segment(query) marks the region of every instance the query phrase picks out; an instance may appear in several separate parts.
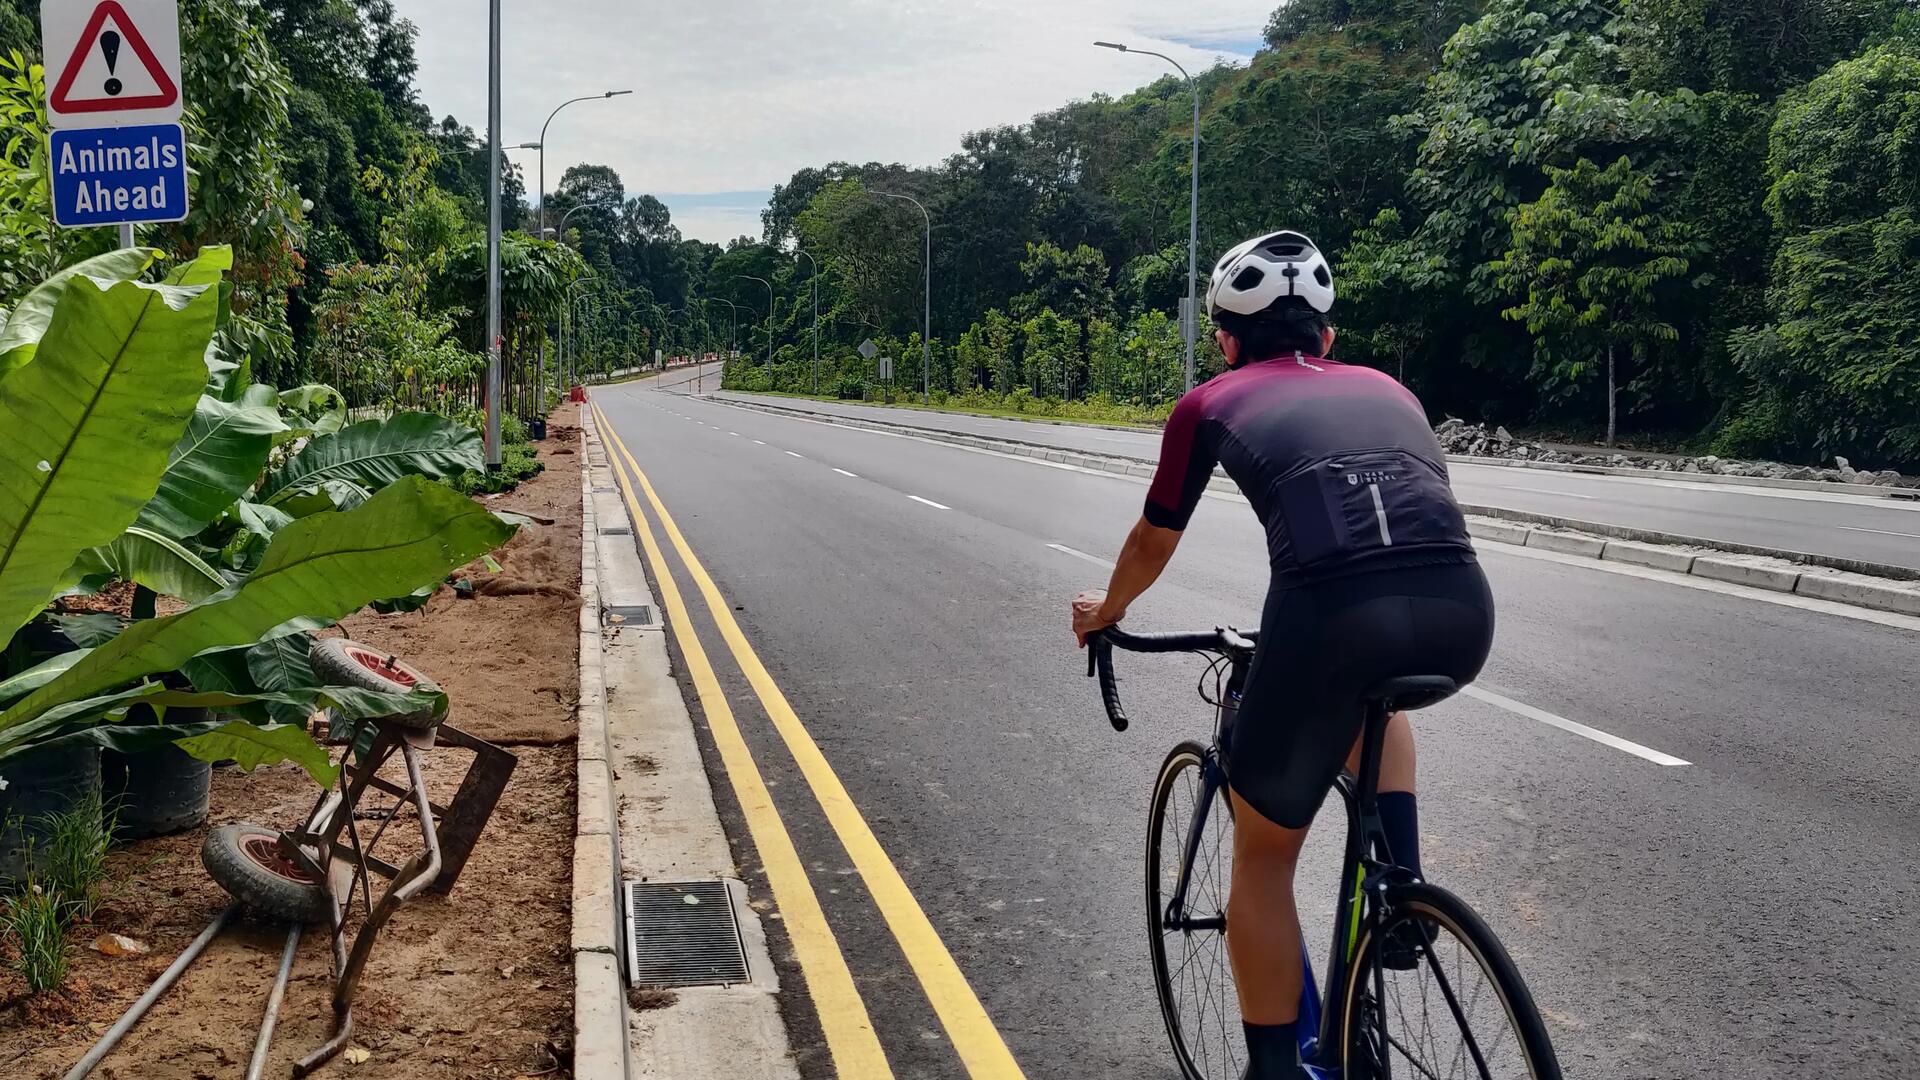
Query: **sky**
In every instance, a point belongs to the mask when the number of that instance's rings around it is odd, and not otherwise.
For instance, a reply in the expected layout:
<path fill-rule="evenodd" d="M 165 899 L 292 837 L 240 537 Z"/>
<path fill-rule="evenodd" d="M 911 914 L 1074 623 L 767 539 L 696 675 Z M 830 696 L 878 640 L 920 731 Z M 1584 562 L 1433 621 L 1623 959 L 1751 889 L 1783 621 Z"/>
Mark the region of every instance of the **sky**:
<path fill-rule="evenodd" d="M 1173 70 L 1164 61 L 1093 48 L 1093 40 L 1115 41 L 1168 54 L 1196 73 L 1218 61 L 1242 62 L 1254 52 L 1276 0 L 577 0 L 503 0 L 503 143 L 536 142 L 550 110 L 568 98 L 631 88 L 633 95 L 582 102 L 561 112 L 549 131 L 546 177 L 554 186 L 568 165 L 584 161 L 611 165 L 632 194 L 651 193 L 666 202 L 684 235 L 716 243 L 760 232 L 759 214 L 773 186 L 803 167 L 837 160 L 934 165 L 955 151 L 967 131 L 1013 123 L 1094 93 L 1122 94 Z M 485 136 L 487 83 L 487 5 L 481 0 L 396 0 L 399 13 L 417 26 L 421 95 L 437 117 L 450 113 Z M 539 153 L 509 151 L 535 190 Z"/>

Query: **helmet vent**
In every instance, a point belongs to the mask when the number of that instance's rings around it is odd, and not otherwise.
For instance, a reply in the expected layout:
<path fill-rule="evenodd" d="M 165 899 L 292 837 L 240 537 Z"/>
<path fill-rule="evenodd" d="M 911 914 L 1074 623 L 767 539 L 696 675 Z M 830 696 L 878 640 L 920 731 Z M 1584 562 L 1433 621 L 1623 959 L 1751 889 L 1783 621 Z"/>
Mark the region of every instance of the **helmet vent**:
<path fill-rule="evenodd" d="M 1314 276 L 1317 283 L 1323 287 L 1331 287 L 1331 277 L 1327 268 L 1323 265 L 1314 267 Z"/>
<path fill-rule="evenodd" d="M 1266 273 L 1258 267 L 1247 267 L 1239 272 L 1233 280 L 1232 287 L 1238 291 L 1245 291 L 1257 288 L 1263 281 Z"/>

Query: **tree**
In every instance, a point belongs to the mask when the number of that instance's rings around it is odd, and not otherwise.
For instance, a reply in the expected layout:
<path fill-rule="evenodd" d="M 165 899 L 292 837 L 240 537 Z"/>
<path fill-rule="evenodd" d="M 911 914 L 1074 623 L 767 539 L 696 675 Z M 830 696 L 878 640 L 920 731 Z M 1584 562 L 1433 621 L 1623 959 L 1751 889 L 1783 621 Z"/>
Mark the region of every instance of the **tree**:
<path fill-rule="evenodd" d="M 1659 214 L 1652 180 L 1623 156 L 1604 168 L 1582 158 L 1572 169 L 1548 168 L 1549 186 L 1540 198 L 1511 212 L 1511 248 L 1494 266 L 1502 287 L 1526 298 L 1503 312 L 1506 318 L 1525 323 L 1535 342 L 1536 367 L 1549 397 L 1575 393 L 1605 358 L 1606 445 L 1613 446 L 1617 437 L 1617 350 L 1625 345 L 1637 369 L 1645 362 L 1649 350 L 1678 337 L 1674 326 L 1663 317 L 1661 286 L 1684 275 L 1695 246 L 1684 226 Z"/>
<path fill-rule="evenodd" d="M 1755 390 L 1724 440 L 1727 444 L 1844 453 L 1903 463 L 1920 461 L 1920 286 L 1912 271 L 1920 258 L 1920 57 L 1896 47 L 1881 47 L 1839 64 L 1788 98 L 1779 111 L 1771 131 L 1766 205 L 1780 244 L 1767 293 L 1772 322 L 1737 333 L 1733 351 Z"/>

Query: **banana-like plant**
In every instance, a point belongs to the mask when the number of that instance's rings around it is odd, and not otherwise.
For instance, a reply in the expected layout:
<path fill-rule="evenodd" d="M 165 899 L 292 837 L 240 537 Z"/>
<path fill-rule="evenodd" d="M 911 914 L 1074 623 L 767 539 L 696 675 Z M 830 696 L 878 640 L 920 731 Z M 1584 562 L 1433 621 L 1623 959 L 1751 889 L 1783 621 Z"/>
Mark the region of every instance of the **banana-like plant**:
<path fill-rule="evenodd" d="M 166 708 L 331 707 L 350 716 L 417 709 L 421 700 L 310 686 L 172 689 L 156 677 L 341 618 L 366 604 L 415 591 L 507 540 L 514 527 L 423 474 L 450 467 L 445 446 L 429 450 L 430 468 L 409 471 L 395 465 L 405 454 L 364 435 L 339 443 L 354 427 L 312 439 L 272 474 L 284 478 L 271 492 L 328 493 L 328 485 L 353 484 L 361 496 L 349 510 L 300 504 L 296 495 L 244 509 L 285 422 L 268 418 L 266 393 L 208 395 L 210 346 L 224 299 L 221 277 L 231 255 L 211 248 L 160 285 L 127 280 L 153 261 L 117 252 L 83 264 L 30 294 L 8 319 L 1 342 L 0 390 L 0 641 L 8 640 L 60 593 L 94 572 L 149 580 L 190 601 L 183 611 L 135 623 L 90 649 L 66 654 L 0 681 L 0 773 L 9 754 L 61 741 L 90 741 L 125 748 L 171 740 L 197 756 L 261 763 L 292 758 L 324 782 L 332 772 L 326 756 L 298 726 L 216 720 L 185 727 L 117 725 L 134 703 Z M 181 572 L 179 555 L 195 555 L 177 534 L 229 515 L 262 533 L 245 574 L 201 563 Z"/>

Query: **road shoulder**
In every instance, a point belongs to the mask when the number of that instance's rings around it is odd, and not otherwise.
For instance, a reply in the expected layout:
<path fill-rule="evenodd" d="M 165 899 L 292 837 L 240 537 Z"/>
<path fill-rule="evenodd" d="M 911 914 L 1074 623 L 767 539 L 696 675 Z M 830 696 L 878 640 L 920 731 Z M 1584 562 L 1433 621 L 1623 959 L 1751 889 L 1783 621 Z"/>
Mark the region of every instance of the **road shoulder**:
<path fill-rule="evenodd" d="M 581 836 L 576 853 L 576 958 L 581 959 L 580 1050 L 576 1055 L 576 1077 L 694 1080 L 795 1080 L 799 1075 L 776 997 L 781 984 L 769 955 L 760 914 L 748 902 L 720 818 L 685 700 L 673 675 L 658 604 L 651 594 L 607 454 L 589 410 L 583 484 L 587 601 L 582 614 Z M 675 883 L 716 879 L 725 883 L 747 957 L 748 983 L 629 991 L 624 976 L 627 944 L 621 885 L 626 882 Z M 597 761 L 589 760 L 589 705 L 601 715 Z M 594 979 L 594 1001 L 584 999 L 587 979 Z M 592 1072 L 583 1054 L 592 1046 Z M 579 881 L 595 883 L 584 896 Z M 610 1071 L 617 1052 L 620 1072 Z"/>

